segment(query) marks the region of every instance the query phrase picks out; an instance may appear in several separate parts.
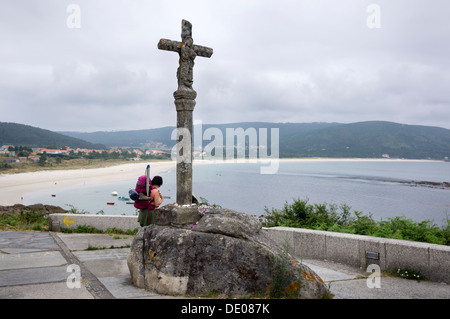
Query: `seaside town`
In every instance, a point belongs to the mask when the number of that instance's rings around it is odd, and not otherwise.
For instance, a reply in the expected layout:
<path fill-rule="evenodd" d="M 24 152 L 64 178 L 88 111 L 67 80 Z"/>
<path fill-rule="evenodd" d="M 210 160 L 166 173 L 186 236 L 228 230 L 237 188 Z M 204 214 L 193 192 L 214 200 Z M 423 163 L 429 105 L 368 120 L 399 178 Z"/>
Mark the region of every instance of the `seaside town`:
<path fill-rule="evenodd" d="M 2 145 L 0 148 L 0 152 L 1 162 L 4 166 L 6 164 L 25 163 L 23 162 L 39 163 L 44 158 L 50 157 L 70 159 L 71 158 L 120 158 L 132 160 L 136 160 L 152 158 L 160 158 L 162 159 L 170 157 L 170 153 L 159 149 L 150 149 L 142 150 L 137 148 L 129 149 L 104 149 L 68 148 L 39 148 L 10 145 Z"/>

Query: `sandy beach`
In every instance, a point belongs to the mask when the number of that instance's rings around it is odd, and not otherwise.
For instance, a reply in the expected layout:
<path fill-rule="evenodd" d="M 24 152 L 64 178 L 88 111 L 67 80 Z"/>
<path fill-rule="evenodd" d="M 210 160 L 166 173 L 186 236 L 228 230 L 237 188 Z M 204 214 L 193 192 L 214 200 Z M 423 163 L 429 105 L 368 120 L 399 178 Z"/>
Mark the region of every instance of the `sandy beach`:
<path fill-rule="evenodd" d="M 88 183 L 92 185 L 96 183 L 103 183 L 119 181 L 136 178 L 144 174 L 147 163 L 140 162 L 102 168 L 88 169 L 64 170 L 43 171 L 14 174 L 0 174 L 0 205 L 5 206 L 21 203 L 24 196 L 28 193 L 41 190 L 76 186 Z M 168 161 L 166 162 L 156 162 L 150 163 L 151 167 L 151 177 L 167 170 L 175 167 L 175 162 Z"/>
<path fill-rule="evenodd" d="M 24 196 L 28 193 L 36 191 L 66 187 L 74 187 L 88 183 L 92 185 L 96 184 L 120 181 L 136 178 L 144 173 L 147 163 L 143 162 L 139 162 L 102 168 L 84 169 L 43 171 L 14 174 L 0 174 L 0 205 L 5 206 L 21 203 Z M 299 161 L 404 161 L 408 160 L 390 159 L 356 159 L 312 158 L 296 159 L 279 159 L 280 162 Z M 227 163 L 260 163 L 264 166 L 265 160 L 251 160 L 240 159 L 236 160 L 225 160 L 221 161 L 203 160 L 194 160 L 194 165 L 222 164 Z M 175 161 L 167 161 L 163 162 L 151 162 L 151 177 L 165 171 L 175 168 Z"/>

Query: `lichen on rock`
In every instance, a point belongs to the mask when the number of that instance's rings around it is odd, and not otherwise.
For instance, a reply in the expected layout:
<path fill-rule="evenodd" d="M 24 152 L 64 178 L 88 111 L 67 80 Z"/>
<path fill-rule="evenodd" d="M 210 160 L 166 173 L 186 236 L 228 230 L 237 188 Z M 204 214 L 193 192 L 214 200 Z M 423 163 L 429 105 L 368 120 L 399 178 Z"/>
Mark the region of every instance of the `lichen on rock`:
<path fill-rule="evenodd" d="M 165 205 L 156 215 L 155 224 L 142 228 L 134 239 L 128 259 L 128 264 L 133 282 L 136 286 L 161 294 L 197 296 L 213 292 L 224 295 L 239 296 L 266 293 L 273 285 L 276 264 L 273 257 L 280 254 L 282 248 L 267 236 L 256 218 L 250 215 L 226 209 L 214 209 L 200 218 L 192 214 L 195 207 L 177 207 L 173 205 Z M 304 298 L 317 298 L 327 293 L 327 289 L 320 277 L 307 267 L 296 262 L 288 262 L 286 270 L 292 280 L 283 287 L 288 292 L 300 290 L 300 296 Z M 179 221 L 191 220 L 192 224 L 196 218 L 198 224 L 192 229 Z M 166 214 L 163 219 L 162 214 Z"/>

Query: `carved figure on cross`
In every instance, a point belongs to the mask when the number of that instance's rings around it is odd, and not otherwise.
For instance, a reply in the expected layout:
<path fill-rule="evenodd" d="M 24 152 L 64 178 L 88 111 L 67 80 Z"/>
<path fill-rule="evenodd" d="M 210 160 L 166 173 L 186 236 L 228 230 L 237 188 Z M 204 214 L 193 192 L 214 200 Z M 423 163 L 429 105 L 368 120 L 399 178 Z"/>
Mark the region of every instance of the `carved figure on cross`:
<path fill-rule="evenodd" d="M 179 66 L 177 70 L 178 89 L 174 94 L 175 98 L 181 98 L 196 99 L 196 91 L 192 88 L 193 80 L 193 73 L 194 61 L 197 56 L 211 58 L 214 49 L 193 44 L 192 31 L 192 24 L 186 20 L 182 20 L 182 32 L 181 34 L 182 42 L 165 39 L 161 39 L 158 44 L 158 49 L 175 52 L 179 53 Z"/>

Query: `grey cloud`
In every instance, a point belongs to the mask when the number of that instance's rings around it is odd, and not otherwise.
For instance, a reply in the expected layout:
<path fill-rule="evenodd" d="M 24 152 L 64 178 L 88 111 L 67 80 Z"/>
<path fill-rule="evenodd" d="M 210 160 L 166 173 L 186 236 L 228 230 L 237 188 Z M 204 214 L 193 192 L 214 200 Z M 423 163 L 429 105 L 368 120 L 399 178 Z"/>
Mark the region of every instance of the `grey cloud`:
<path fill-rule="evenodd" d="M 242 121 L 323 122 L 351 122 L 371 119 L 450 127 L 449 88 L 450 25 L 447 21 L 450 4 L 444 0 L 429 2 L 423 0 L 373 1 L 348 0 L 292 1 L 284 0 L 208 2 L 202 1 L 73 1 L 81 6 L 81 29 L 68 29 L 66 23 L 68 2 L 43 0 L 38 2 L 30 0 L 0 3 L 0 39 L 4 45 L 0 54 L 0 109 L 2 120 L 27 124 L 55 130 L 104 130 L 148 128 L 175 125 L 176 114 L 172 94 L 176 89 L 177 54 L 158 50 L 155 46 L 160 38 L 180 39 L 180 25 L 183 18 L 192 21 L 194 43 L 212 47 L 215 52 L 211 59 L 197 58 L 194 70 L 194 87 L 198 94 L 194 116 L 206 123 L 221 123 Z M 366 8 L 371 2 L 381 6 L 381 29 L 368 29 Z M 134 118 L 134 113 L 146 115 Z"/>

